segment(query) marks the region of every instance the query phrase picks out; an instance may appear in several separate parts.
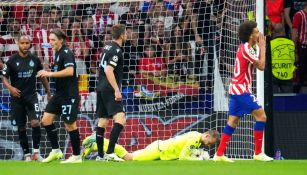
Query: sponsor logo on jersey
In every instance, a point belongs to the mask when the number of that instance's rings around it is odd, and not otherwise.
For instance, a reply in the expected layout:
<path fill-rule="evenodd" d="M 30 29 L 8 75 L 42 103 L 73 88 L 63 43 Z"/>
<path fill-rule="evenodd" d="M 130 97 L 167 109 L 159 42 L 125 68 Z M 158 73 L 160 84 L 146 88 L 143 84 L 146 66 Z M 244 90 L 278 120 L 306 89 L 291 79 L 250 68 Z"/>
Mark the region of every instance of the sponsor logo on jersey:
<path fill-rule="evenodd" d="M 256 54 L 254 49 L 252 48 L 249 49 L 249 54 L 251 55 L 255 55 Z"/>
<path fill-rule="evenodd" d="M 48 48 L 46 49 L 51 48 L 52 48 L 51 44 L 49 43 L 41 43 L 41 48 Z"/>
<path fill-rule="evenodd" d="M 3 75 L 6 75 L 7 67 L 7 65 L 5 63 L 2 71 Z"/>

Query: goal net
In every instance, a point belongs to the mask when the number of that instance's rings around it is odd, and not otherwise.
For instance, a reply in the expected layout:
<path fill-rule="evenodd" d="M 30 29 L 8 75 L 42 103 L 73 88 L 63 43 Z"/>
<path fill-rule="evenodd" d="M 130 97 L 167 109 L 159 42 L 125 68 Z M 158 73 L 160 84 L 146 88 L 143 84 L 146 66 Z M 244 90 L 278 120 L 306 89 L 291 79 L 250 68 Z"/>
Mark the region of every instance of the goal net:
<path fill-rule="evenodd" d="M 96 95 L 95 90 L 100 57 L 104 45 L 111 41 L 110 29 L 113 25 L 121 23 L 127 26 L 127 41 L 123 47 L 124 57 L 124 77 L 122 89 L 123 101 L 127 116 L 127 124 L 120 136 L 119 143 L 129 151 L 133 151 L 143 148 L 155 140 L 159 139 L 163 140 L 192 130 L 202 132 L 212 129 L 222 132 L 228 117 L 228 86 L 232 75 L 235 55 L 239 43 L 237 31 L 239 24 L 246 20 L 255 20 L 256 0 L 170 0 L 140 1 L 136 0 L 114 1 L 105 0 L 95 1 L 76 0 L 52 1 L 40 0 L 42 1 L 29 1 L 25 3 L 11 2 L 1 2 L 0 10 L 1 36 L 0 51 L 1 57 L 4 62 L 14 53 L 18 51 L 14 36 L 22 33 L 30 35 L 32 40 L 31 52 L 39 57 L 46 70 L 52 70 L 53 54 L 48 38 L 49 31 L 54 28 L 61 28 L 68 36 L 67 44 L 75 54 L 80 94 L 80 113 L 77 122 L 82 140 L 87 136 L 92 134 L 97 124 L 98 119 L 95 115 L 96 103 Z M 22 159 L 23 154 L 18 140 L 17 127 L 12 124 L 9 117 L 10 109 L 10 93 L 0 82 L 0 159 Z M 233 158 L 248 159 L 253 155 L 253 120 L 251 116 L 246 116 L 240 123 L 225 154 Z M 61 117 L 57 117 L 55 123 L 58 129 L 60 146 L 66 157 L 72 154 L 68 134 L 65 130 L 61 121 Z M 45 131 L 42 126 L 41 151 L 44 157 L 50 152 L 51 148 L 46 136 Z M 41 111 L 45 108 L 47 101 L 42 85 L 38 82 L 37 90 Z M 31 146 L 31 129 L 27 129 L 28 136 Z M 111 126 L 107 128 L 106 138 L 109 138 Z M 216 148 L 212 147 L 210 153 L 212 157 Z M 52 78 L 49 86 L 54 87 Z"/>

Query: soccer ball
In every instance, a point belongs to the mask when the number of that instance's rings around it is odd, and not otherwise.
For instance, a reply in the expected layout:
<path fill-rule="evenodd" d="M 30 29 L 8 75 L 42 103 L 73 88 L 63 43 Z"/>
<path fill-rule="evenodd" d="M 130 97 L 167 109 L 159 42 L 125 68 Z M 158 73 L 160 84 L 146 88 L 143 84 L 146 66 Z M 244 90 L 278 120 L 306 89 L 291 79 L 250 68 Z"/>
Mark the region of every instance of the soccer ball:
<path fill-rule="evenodd" d="M 204 151 L 203 149 L 194 149 L 192 152 L 191 157 L 196 158 L 199 160 L 208 160 L 210 159 L 210 155 L 209 155 L 208 151 Z"/>

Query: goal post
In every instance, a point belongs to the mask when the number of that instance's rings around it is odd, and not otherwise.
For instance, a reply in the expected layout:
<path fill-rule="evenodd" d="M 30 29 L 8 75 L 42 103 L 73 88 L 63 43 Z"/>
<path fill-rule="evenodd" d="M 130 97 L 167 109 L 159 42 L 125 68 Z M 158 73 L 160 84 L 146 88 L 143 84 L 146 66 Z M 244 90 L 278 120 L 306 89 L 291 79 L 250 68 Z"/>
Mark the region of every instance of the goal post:
<path fill-rule="evenodd" d="M 140 149 L 158 139 L 163 140 L 192 130 L 202 132 L 212 129 L 222 132 L 228 118 L 228 88 L 233 70 L 235 55 L 239 43 L 237 31 L 239 24 L 246 20 L 256 20 L 261 32 L 263 29 L 263 7 L 260 1 L 252 0 L 221 0 L 203 1 L 189 0 L 185 1 L 175 0 L 142 1 L 138 0 L 56 0 L 51 1 L 43 0 L 39 1 L 27 1 L 23 3 L 8 1 L 0 1 L 0 22 L 5 23 L 7 32 L 3 31 L 5 27 L 1 28 L 1 40 L 14 41 L 13 34 L 14 28 L 7 19 L 17 20 L 18 34 L 23 33 L 31 36 L 32 40 L 31 52 L 41 58 L 44 69 L 52 70 L 53 58 L 53 53 L 48 42 L 48 32 L 53 28 L 61 28 L 68 36 L 67 44 L 75 54 L 78 78 L 80 99 L 80 112 L 77 123 L 82 140 L 94 132 L 98 119 L 95 114 L 96 106 L 96 95 L 97 73 L 99 69 L 99 61 L 103 46 L 111 40 L 110 30 L 113 25 L 121 23 L 127 25 L 127 41 L 123 47 L 124 57 L 124 76 L 122 89 L 123 101 L 127 117 L 127 123 L 119 139 L 119 143 L 129 151 Z M 22 150 L 19 144 L 17 129 L 10 121 L 10 98 L 9 91 L 0 82 L 0 159 L 22 159 Z M 230 158 L 249 159 L 253 156 L 253 118 L 249 115 L 242 119 L 230 143 L 226 153 Z M 68 158 L 72 153 L 68 134 L 64 129 L 61 117 L 57 117 L 55 121 L 59 137 L 60 147 Z M 16 43 L 0 43 L 1 58 L 17 51 Z M 44 157 L 52 150 L 43 127 L 40 150 Z M 263 99 L 263 86 L 260 86 L 263 81 L 263 75 L 257 73 L 257 89 L 254 81 L 253 92 L 257 92 L 258 99 Z M 47 101 L 42 85 L 38 82 L 37 92 L 41 110 L 45 108 Z M 27 134 L 31 145 L 31 128 L 28 124 Z M 106 137 L 109 138 L 111 125 L 106 131 Z M 215 151 L 214 147 L 209 150 L 212 157 Z M 51 80 L 51 87 L 54 91 L 53 81 Z"/>

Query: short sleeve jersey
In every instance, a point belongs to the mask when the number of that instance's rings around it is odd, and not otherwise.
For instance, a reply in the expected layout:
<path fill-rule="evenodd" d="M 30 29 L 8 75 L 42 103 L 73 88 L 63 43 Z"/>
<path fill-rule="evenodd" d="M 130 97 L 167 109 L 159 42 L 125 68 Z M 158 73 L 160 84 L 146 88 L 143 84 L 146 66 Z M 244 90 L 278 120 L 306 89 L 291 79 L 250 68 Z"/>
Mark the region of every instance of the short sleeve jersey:
<path fill-rule="evenodd" d="M 107 90 L 114 91 L 106 76 L 105 71 L 107 66 L 112 66 L 114 69 L 114 73 L 117 84 L 120 89 L 123 77 L 123 55 L 121 47 L 116 43 L 115 42 L 111 42 L 104 47 L 103 52 L 101 59 L 101 61 L 99 67 L 99 78 L 97 90 L 99 91 L 103 90 Z"/>
<path fill-rule="evenodd" d="M 68 67 L 72 67 L 74 68 L 74 72 L 73 76 L 57 78 L 55 78 L 56 88 L 56 89 L 55 95 L 58 95 L 62 97 L 73 98 L 74 98 L 78 97 L 78 80 L 76 74 L 76 67 L 75 58 L 73 53 L 69 48 L 64 45 L 63 45 L 61 49 L 55 53 L 54 68 L 54 72 L 61 71 L 67 68 Z"/>
<path fill-rule="evenodd" d="M 32 97 L 35 93 L 36 95 L 36 75 L 38 71 L 42 70 L 42 66 L 41 63 L 37 57 L 29 53 L 26 57 L 22 58 L 19 54 L 15 54 L 9 58 L 4 67 L 3 72 L 3 76 L 11 80 L 11 85 L 21 91 L 21 96 L 23 97 L 27 97 L 31 96 Z"/>

